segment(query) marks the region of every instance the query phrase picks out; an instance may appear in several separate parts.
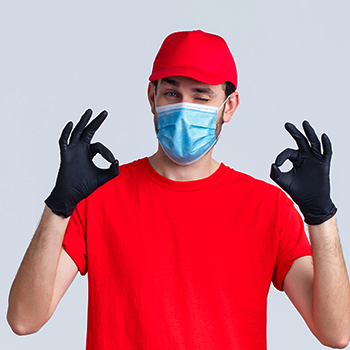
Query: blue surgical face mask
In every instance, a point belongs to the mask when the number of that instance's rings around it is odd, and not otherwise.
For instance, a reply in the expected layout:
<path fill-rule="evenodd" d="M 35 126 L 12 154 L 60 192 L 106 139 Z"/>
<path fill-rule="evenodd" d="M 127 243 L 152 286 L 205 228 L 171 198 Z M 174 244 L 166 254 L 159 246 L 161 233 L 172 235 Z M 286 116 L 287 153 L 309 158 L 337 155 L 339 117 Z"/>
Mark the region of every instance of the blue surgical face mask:
<path fill-rule="evenodd" d="M 196 161 L 202 157 L 214 146 L 217 141 L 215 133 L 216 127 L 216 123 L 218 112 L 229 98 L 228 96 L 220 108 L 211 106 L 183 102 L 164 106 L 156 107 L 158 119 L 158 133 L 157 137 L 164 151 L 169 158 L 176 163 L 182 165 L 187 165 Z"/>

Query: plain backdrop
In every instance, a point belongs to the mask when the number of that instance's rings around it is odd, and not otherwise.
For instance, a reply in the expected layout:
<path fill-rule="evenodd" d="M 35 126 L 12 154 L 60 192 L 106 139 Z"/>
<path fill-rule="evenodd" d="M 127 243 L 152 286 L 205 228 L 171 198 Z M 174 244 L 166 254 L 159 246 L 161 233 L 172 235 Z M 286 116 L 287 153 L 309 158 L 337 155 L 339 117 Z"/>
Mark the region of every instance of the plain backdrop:
<path fill-rule="evenodd" d="M 70 0 L 51 1 L 37 0 L 14 0 L 0 2 L 0 72 L 1 152 L 0 211 L 1 219 L 0 270 L 1 278 L 0 301 L 0 348 L 7 350 L 31 350 L 52 349 L 78 350 L 85 348 L 87 287 L 86 278 L 78 275 L 50 321 L 36 334 L 22 337 L 13 334 L 6 321 L 7 298 L 11 284 L 42 213 L 44 200 L 54 185 L 59 163 L 58 139 L 62 128 L 70 120 L 75 122 L 89 106 L 97 113 L 106 108 L 110 115 L 94 138 L 110 148 L 122 164 L 155 153 L 157 146 L 152 117 L 146 96 L 148 80 L 154 58 L 164 38 L 173 31 L 199 29 L 224 36 L 237 62 L 241 103 L 232 120 L 225 127 L 214 152 L 215 159 L 269 183 L 269 166 L 281 150 L 296 145 L 282 125 L 288 120 L 300 127 L 304 119 L 309 120 L 320 136 L 325 131 L 332 140 L 334 153 L 332 164 L 332 197 L 339 210 L 337 216 L 340 235 L 346 260 L 350 258 L 349 188 L 348 184 L 350 47 L 349 1 L 345 0 L 265 0 L 217 1 L 201 0 L 154 1 Z M 271 287 L 268 303 L 268 346 L 269 350 L 320 349 L 324 348 L 313 336 L 286 296 Z M 96 160 L 100 166 L 107 165 L 100 159 Z"/>

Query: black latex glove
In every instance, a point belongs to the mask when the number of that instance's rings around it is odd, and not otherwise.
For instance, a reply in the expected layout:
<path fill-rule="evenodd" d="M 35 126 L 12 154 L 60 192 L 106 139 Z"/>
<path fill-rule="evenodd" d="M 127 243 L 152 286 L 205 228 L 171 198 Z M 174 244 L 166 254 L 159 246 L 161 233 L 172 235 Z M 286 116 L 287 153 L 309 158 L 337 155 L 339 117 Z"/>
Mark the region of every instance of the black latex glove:
<path fill-rule="evenodd" d="M 110 150 L 100 143 L 90 144 L 93 135 L 107 117 L 107 111 L 102 112 L 86 126 L 92 115 L 92 110 L 88 109 L 82 116 L 72 133 L 68 145 L 68 139 L 73 127 L 73 123 L 69 122 L 62 131 L 59 142 L 61 158 L 61 162 L 55 186 L 50 195 L 45 201 L 46 205 L 56 214 L 67 218 L 72 214 L 76 206 L 80 201 L 88 196 L 99 187 L 119 174 L 119 163 L 114 157 Z M 91 159 L 98 153 L 109 162 L 112 163 L 108 169 L 101 169 L 95 166 Z"/>
<path fill-rule="evenodd" d="M 311 225 L 317 225 L 322 223 L 335 215 L 337 210 L 330 198 L 330 182 L 329 177 L 332 152 L 332 148 L 330 140 L 326 134 L 322 134 L 322 138 L 323 155 L 321 152 L 321 147 L 320 142 L 314 130 L 308 122 L 304 120 L 303 127 L 307 138 L 291 123 L 286 123 L 285 128 L 289 132 L 296 142 L 299 148 L 298 150 L 290 149 L 289 148 L 280 153 L 277 157 L 274 164 L 272 164 L 270 177 L 274 181 L 284 190 L 289 194 L 294 201 L 299 207 L 305 218 L 305 222 Z M 281 172 L 279 168 L 288 158 L 293 164 L 293 168 L 287 172 Z"/>

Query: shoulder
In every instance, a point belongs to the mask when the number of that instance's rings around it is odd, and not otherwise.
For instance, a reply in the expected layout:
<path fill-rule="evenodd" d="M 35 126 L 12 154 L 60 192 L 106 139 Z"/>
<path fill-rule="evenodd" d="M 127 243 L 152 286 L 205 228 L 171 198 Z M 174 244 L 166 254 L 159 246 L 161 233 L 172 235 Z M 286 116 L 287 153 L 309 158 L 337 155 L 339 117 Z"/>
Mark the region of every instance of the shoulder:
<path fill-rule="evenodd" d="M 147 157 L 143 157 L 145 158 L 138 159 L 128 163 L 126 163 L 120 166 L 120 173 L 122 176 L 129 175 L 127 176 L 132 175 L 136 176 L 144 174 L 147 174 L 149 171 L 150 165 Z"/>
<path fill-rule="evenodd" d="M 135 181 L 136 178 L 141 178 L 144 176 L 147 169 L 146 163 L 148 162 L 147 158 L 143 158 L 141 159 L 135 160 L 131 162 L 123 164 L 119 166 L 119 175 L 107 183 L 107 187 L 113 185 L 115 185 L 121 182 L 126 181 L 130 182 L 131 181 Z"/>
<path fill-rule="evenodd" d="M 145 161 L 148 159 L 147 158 L 136 160 L 119 166 L 119 175 L 107 182 L 103 185 L 99 187 L 88 197 L 89 201 L 99 198 L 111 197 L 111 195 L 117 191 L 119 193 L 124 190 L 128 190 L 133 184 L 141 182 L 146 180 L 141 180 L 146 178 L 145 173 L 143 170 Z"/>
<path fill-rule="evenodd" d="M 247 192 L 252 192 L 273 195 L 285 195 L 283 191 L 278 187 L 273 184 L 267 182 L 256 178 L 252 176 L 242 172 L 233 169 L 225 165 L 223 165 L 225 168 L 225 175 L 224 181 L 229 185 L 236 186 L 239 190 Z"/>
<path fill-rule="evenodd" d="M 223 176 L 222 185 L 228 195 L 237 200 L 249 206 L 254 205 L 262 210 L 268 207 L 274 210 L 284 211 L 287 207 L 294 207 L 294 203 L 285 192 L 275 185 L 254 177 L 245 173 L 237 171 L 225 165 L 225 176 Z"/>
<path fill-rule="evenodd" d="M 99 187 L 91 194 L 80 202 L 77 207 L 81 211 L 85 211 L 89 208 L 98 208 L 106 206 L 114 206 L 116 201 L 130 197 L 130 193 L 140 186 L 147 181 L 147 177 L 142 169 L 143 168 L 143 164 L 147 158 L 144 158 L 127 163 L 119 166 L 119 175 L 105 183 L 105 184 Z"/>

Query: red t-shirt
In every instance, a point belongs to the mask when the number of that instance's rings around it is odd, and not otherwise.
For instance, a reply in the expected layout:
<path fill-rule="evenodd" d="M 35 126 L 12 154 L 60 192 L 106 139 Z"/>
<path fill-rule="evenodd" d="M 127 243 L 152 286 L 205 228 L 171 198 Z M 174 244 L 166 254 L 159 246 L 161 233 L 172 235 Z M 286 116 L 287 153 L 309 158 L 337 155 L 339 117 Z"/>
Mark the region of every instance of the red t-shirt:
<path fill-rule="evenodd" d="M 99 188 L 86 199 L 80 202 L 70 220 L 64 240 L 64 248 L 76 263 L 82 275 L 88 272 L 88 283 L 89 287 L 87 345 L 87 350 L 165 350 L 230 350 L 266 350 L 266 313 L 268 292 L 272 281 L 277 289 L 281 290 L 284 278 L 295 258 L 312 254 L 304 229 L 303 221 L 289 198 L 278 188 L 236 171 L 222 164 L 214 174 L 202 180 L 183 182 L 176 182 L 163 177 L 153 170 L 147 158 L 120 167 L 120 175 Z"/>

